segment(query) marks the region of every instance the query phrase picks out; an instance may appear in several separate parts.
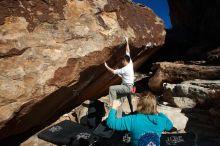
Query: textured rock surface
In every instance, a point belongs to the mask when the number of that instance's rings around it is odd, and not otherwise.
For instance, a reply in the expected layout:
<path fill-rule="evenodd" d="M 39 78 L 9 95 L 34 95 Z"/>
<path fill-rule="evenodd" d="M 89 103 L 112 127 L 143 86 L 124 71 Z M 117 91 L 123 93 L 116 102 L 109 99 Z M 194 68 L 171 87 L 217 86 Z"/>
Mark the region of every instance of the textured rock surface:
<path fill-rule="evenodd" d="M 188 33 L 187 36 L 191 38 L 192 39 L 198 40 L 202 38 L 208 40 L 215 41 L 219 43 L 220 41 L 219 32 L 220 34 L 220 8 L 219 10 L 220 5 L 220 1 L 217 0 L 213 1 L 190 0 L 168 0 L 169 5 L 170 9 L 170 14 L 173 27 L 176 31 L 179 31 L 181 35 Z"/>
<path fill-rule="evenodd" d="M 210 113 L 214 122 L 214 125 L 219 128 L 220 128 L 220 108 L 219 104 L 220 102 L 216 104 L 218 106 L 215 106 L 209 109 L 209 113 Z"/>
<path fill-rule="evenodd" d="M 208 60 L 214 62 L 219 63 L 220 61 L 220 47 L 218 48 L 213 50 L 206 53 L 206 56 Z"/>
<path fill-rule="evenodd" d="M 165 101 L 166 101 L 177 107 L 184 109 L 187 108 L 194 108 L 196 105 L 197 104 L 195 100 L 187 97 L 175 97 L 171 95 L 172 96 L 170 96 L 166 94 L 170 94 L 165 92 L 167 91 L 164 92 L 167 93 L 163 95 L 165 96 L 163 96 Z"/>
<path fill-rule="evenodd" d="M 152 69 L 155 73 L 150 79 L 148 84 L 151 90 L 155 91 L 156 92 L 161 91 L 163 88 L 163 83 L 179 83 L 183 81 L 197 79 L 205 79 L 209 80 L 220 79 L 220 66 L 210 66 L 194 65 L 190 64 L 192 65 L 185 64 L 178 62 L 170 63 L 172 62 L 158 62 L 160 63 L 155 63 Z"/>
<path fill-rule="evenodd" d="M 206 109 L 202 109 L 196 108 L 184 112 L 185 114 L 188 118 L 189 119 L 186 126 L 185 131 L 190 132 L 196 133 L 198 136 L 202 138 L 204 136 L 205 139 L 204 140 L 208 142 L 210 140 L 208 139 L 213 139 L 211 142 L 211 146 L 213 142 L 214 143 L 215 140 L 214 139 L 218 140 L 218 146 L 219 144 L 219 137 L 220 131 L 218 127 L 215 123 L 215 118 L 209 114 L 209 113 Z M 209 145 L 204 142 L 203 145 L 207 146 Z"/>
<path fill-rule="evenodd" d="M 33 135 L 35 136 L 32 136 L 27 140 L 24 142 L 19 145 L 21 146 L 56 146 L 56 145 L 45 141 L 38 138 L 37 135 Z"/>
<path fill-rule="evenodd" d="M 117 66 L 121 56 L 123 56 L 125 43 L 123 36 L 125 35 L 131 38 L 131 55 L 134 61 L 135 69 L 137 68 L 147 59 L 164 43 L 165 35 L 164 27 L 162 21 L 148 8 L 135 5 L 124 0 L 66 0 L 55 0 L 51 1 L 45 0 L 32 0 L 28 1 L 24 0 L 17 1 L 9 0 L 1 0 L 0 3 L 0 91 L 0 139 L 13 135 L 22 133 L 45 123 L 49 120 L 53 119 L 65 110 L 70 109 L 87 99 L 100 97 L 106 90 L 109 85 L 118 82 L 119 78 L 114 77 L 108 73 L 102 64 L 106 61 L 113 67 Z M 149 49 L 144 49 L 148 43 Z"/>
<path fill-rule="evenodd" d="M 170 106 L 159 105 L 158 107 L 158 111 L 163 113 L 172 121 L 175 128 L 179 131 L 184 132 L 184 130 L 186 126 L 188 121 L 188 117 L 184 115 L 185 114 L 180 111 L 183 111 L 179 108 L 170 107 Z"/>
<path fill-rule="evenodd" d="M 220 80 L 212 80 L 214 81 L 208 80 L 191 80 L 183 82 L 180 84 L 166 84 L 164 88 L 164 97 L 167 101 L 174 100 L 176 100 L 172 97 L 187 97 L 191 99 L 197 103 L 201 105 L 210 105 L 208 106 L 215 104 L 216 102 L 220 103 Z"/>

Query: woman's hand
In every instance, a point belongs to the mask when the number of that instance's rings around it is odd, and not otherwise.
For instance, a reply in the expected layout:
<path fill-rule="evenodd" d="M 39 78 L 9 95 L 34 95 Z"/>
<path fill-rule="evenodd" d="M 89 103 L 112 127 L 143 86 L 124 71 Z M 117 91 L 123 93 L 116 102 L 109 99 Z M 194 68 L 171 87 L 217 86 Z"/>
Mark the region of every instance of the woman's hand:
<path fill-rule="evenodd" d="M 114 100 L 113 103 L 112 108 L 117 110 L 121 105 L 121 102 L 118 100 Z"/>

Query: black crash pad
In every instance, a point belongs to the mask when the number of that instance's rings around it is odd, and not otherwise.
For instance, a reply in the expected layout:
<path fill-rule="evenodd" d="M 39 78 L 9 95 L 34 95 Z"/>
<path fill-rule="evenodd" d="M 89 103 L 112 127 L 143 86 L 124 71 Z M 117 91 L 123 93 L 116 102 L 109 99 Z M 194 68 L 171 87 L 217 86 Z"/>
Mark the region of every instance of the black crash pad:
<path fill-rule="evenodd" d="M 110 146 L 129 146 L 130 144 L 130 136 L 129 132 L 125 131 L 114 131 L 110 129 L 106 126 L 105 122 L 100 123 L 97 128 L 93 131 L 93 130 L 74 122 L 67 120 L 65 120 L 45 130 L 38 134 L 39 138 L 57 145 L 79 146 L 103 146 L 101 145 Z M 196 142 L 197 138 L 195 134 L 191 133 L 183 133 L 179 134 L 162 134 L 160 141 L 161 146 L 192 146 L 196 145 Z"/>
<path fill-rule="evenodd" d="M 161 137 L 160 142 L 161 146 L 196 146 L 197 140 L 197 138 L 195 134 L 193 133 L 181 133 L 177 134 L 163 134 Z"/>
<path fill-rule="evenodd" d="M 57 145 L 80 145 L 79 142 L 79 141 L 84 142 L 81 140 L 85 139 L 87 142 L 88 143 L 92 143 L 98 140 L 98 136 L 96 136 L 92 133 L 94 132 L 88 128 L 81 125 L 68 120 L 65 120 L 45 130 L 38 134 L 38 136 L 39 138 Z"/>

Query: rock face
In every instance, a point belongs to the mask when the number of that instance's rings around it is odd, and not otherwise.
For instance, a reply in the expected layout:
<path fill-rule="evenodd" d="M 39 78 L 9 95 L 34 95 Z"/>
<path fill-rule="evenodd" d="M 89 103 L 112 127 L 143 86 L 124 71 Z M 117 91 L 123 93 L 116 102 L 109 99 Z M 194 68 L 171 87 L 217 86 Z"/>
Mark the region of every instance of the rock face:
<path fill-rule="evenodd" d="M 219 6 L 220 8 L 220 2 L 216 0 L 215 1 L 211 1 L 191 0 L 168 0 L 169 5 L 170 9 L 170 13 L 172 24 L 174 29 L 182 34 L 182 35 L 187 33 L 187 36 L 194 39 L 201 39 L 210 40 L 218 42 L 220 42 L 219 34 L 220 32 L 220 14 L 219 16 L 220 12 Z"/>
<path fill-rule="evenodd" d="M 192 107 L 195 106 L 194 103 L 195 101 L 197 104 L 204 105 L 212 105 L 217 102 L 220 101 L 220 80 L 212 80 L 214 81 L 208 80 L 188 80 L 190 81 L 185 81 L 179 84 L 166 84 L 164 88 L 164 98 L 166 101 L 170 101 L 173 100 L 177 105 L 180 104 L 181 101 L 179 101 L 175 100 L 175 97 L 185 98 L 186 97 L 190 98 L 192 100 L 188 100 L 187 104 L 186 102 L 185 104 L 189 106 L 191 105 Z"/>
<path fill-rule="evenodd" d="M 168 96 L 165 94 L 164 96 L 165 100 L 166 101 L 170 103 L 173 103 L 171 104 L 182 109 L 194 108 L 196 105 L 196 101 L 193 99 L 186 97 L 177 97 L 170 95 L 172 96 Z M 166 91 L 164 92 L 166 93 Z"/>
<path fill-rule="evenodd" d="M 179 131 L 184 132 L 184 130 L 186 126 L 188 121 L 188 117 L 186 116 L 182 113 L 181 114 L 181 109 L 168 106 L 160 105 L 158 107 L 158 111 L 163 113 L 172 121 L 175 128 Z"/>
<path fill-rule="evenodd" d="M 197 79 L 204 79 L 211 80 L 220 79 L 220 66 L 209 66 L 190 64 L 186 64 L 179 62 L 173 62 L 175 63 L 169 62 L 158 62 L 157 64 L 156 62 L 152 68 L 152 69 L 155 73 L 150 79 L 148 83 L 150 89 L 156 92 L 158 92 L 162 91 L 163 87 L 163 83 L 179 83 L 183 81 Z"/>
<path fill-rule="evenodd" d="M 106 60 L 113 67 L 119 66 L 120 59 L 124 53 L 125 45 L 124 36 L 128 36 L 131 41 L 131 55 L 136 69 L 158 49 L 164 43 L 165 35 L 164 26 L 161 20 L 148 8 L 136 5 L 125 0 L 49 0 L 23 0 L 17 1 L 9 0 L 1 0 L 0 3 L 0 91 L 0 139 L 25 132 L 35 127 L 42 125 L 53 119 L 58 117 L 60 113 L 72 108 L 87 99 L 95 98 L 99 97 L 105 93 L 109 85 L 119 82 L 119 78 L 113 76 L 106 71 L 103 64 Z M 145 49 L 146 44 L 149 48 Z"/>
<path fill-rule="evenodd" d="M 208 61 L 219 63 L 220 61 L 220 47 L 216 48 L 218 49 L 213 49 L 213 50 L 206 53 L 207 60 L 210 60 Z"/>

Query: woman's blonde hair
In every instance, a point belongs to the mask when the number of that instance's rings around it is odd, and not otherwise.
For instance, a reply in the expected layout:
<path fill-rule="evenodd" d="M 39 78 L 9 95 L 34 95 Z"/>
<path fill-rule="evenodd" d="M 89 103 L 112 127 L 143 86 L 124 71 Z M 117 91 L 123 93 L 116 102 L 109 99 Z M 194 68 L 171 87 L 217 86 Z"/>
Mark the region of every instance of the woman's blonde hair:
<path fill-rule="evenodd" d="M 137 113 L 146 114 L 155 114 L 159 113 L 157 111 L 157 106 L 156 97 L 150 92 L 148 92 L 144 94 L 140 99 L 137 106 Z"/>

